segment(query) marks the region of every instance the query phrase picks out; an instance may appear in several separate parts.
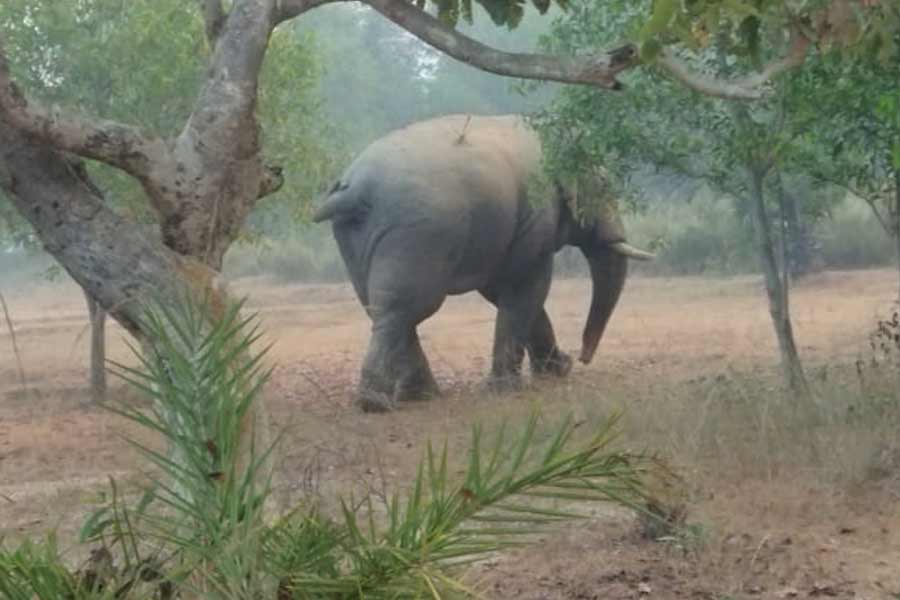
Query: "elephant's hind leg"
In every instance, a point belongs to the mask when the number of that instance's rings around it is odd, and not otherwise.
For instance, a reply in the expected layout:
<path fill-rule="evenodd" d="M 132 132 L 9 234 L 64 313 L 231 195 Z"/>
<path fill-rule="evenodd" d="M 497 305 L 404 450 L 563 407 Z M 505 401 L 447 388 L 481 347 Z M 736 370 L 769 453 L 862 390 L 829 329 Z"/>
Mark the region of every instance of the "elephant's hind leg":
<path fill-rule="evenodd" d="M 393 394 L 395 402 L 400 401 L 411 401 L 428 399 L 438 395 L 439 389 L 414 328 L 409 335 L 405 358 L 399 362 L 400 368 L 396 378 Z"/>
<path fill-rule="evenodd" d="M 437 395 L 439 390 L 419 341 L 414 325 L 397 323 L 396 319 L 388 319 L 374 324 L 369 348 L 363 365 L 358 396 L 359 405 L 366 412 L 385 412 L 393 409 L 398 402 L 425 399 Z"/>
<path fill-rule="evenodd" d="M 424 399 L 438 394 L 438 387 L 420 343 L 416 330 L 418 324 L 436 311 L 443 302 L 443 296 L 419 294 L 410 286 L 398 286 L 387 291 L 369 293 L 376 303 L 369 311 L 373 324 L 370 345 L 363 365 L 359 394 L 359 404 L 366 412 L 383 412 L 394 408 L 397 402 Z"/>

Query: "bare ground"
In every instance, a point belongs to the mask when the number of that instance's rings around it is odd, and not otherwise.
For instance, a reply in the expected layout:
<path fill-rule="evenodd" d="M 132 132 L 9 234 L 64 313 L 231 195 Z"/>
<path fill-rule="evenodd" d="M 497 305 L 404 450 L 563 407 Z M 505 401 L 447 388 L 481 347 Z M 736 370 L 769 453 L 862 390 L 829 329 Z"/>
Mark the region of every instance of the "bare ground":
<path fill-rule="evenodd" d="M 819 428 L 785 426 L 785 402 L 777 389 L 776 348 L 758 277 L 721 279 L 631 279 L 593 365 L 579 367 L 565 384 L 542 384 L 518 394 L 491 398 L 477 387 L 487 368 L 494 310 L 474 295 L 452 299 L 421 330 L 424 345 L 446 393 L 442 400 L 410 405 L 388 416 L 361 415 L 351 404 L 351 393 L 368 335 L 367 319 L 347 286 L 278 285 L 261 278 L 235 282 L 263 317 L 277 367 L 267 395 L 274 422 L 285 428 L 278 496 L 285 506 L 310 493 L 327 499 L 352 487 L 390 485 L 410 477 L 426 439 L 449 439 L 452 449 L 462 449 L 473 421 L 493 423 L 525 414 L 537 403 L 549 418 L 569 413 L 588 420 L 626 406 L 625 442 L 661 452 L 684 476 L 689 514 L 687 532 L 660 542 L 644 537 L 632 516 L 599 510 L 595 519 L 546 538 L 541 545 L 480 565 L 471 575 L 487 596 L 499 598 L 900 598 L 900 455 L 894 429 L 874 420 L 833 419 Z M 23 386 L 5 322 L 0 329 L 0 536 L 16 537 L 59 528 L 65 540 L 100 499 L 109 476 L 126 481 L 136 474 L 136 456 L 120 436 L 130 430 L 119 418 L 90 405 L 85 387 L 87 359 L 86 311 L 73 285 L 43 283 L 6 291 L 25 376 Z M 869 336 L 878 318 L 890 313 L 897 286 L 891 271 L 827 272 L 804 280 L 793 293 L 795 327 L 803 356 L 823 402 L 854 412 L 857 358 L 870 359 Z M 549 308 L 563 346 L 576 351 L 588 299 L 587 281 L 556 281 Z M 112 326 L 108 340 L 111 359 L 131 362 L 122 331 Z M 113 381 L 112 396 L 134 397 L 122 384 Z"/>

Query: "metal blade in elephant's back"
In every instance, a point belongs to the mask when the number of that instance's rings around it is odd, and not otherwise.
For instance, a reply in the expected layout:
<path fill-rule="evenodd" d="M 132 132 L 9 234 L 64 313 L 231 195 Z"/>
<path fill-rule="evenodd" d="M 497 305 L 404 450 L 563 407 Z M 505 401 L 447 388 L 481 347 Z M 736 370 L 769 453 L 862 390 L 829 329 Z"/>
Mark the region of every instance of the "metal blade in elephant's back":
<path fill-rule="evenodd" d="M 609 247 L 585 249 L 584 253 L 589 263 L 592 281 L 592 295 L 590 308 L 583 333 L 581 354 L 579 360 L 584 364 L 590 363 L 593 357 L 624 286 L 627 272 L 627 258 Z"/>

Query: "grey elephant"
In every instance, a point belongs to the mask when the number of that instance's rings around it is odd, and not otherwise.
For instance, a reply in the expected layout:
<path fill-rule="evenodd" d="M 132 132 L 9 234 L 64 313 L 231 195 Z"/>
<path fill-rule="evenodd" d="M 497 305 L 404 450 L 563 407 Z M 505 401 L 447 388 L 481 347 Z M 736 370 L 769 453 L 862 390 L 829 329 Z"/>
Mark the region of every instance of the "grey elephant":
<path fill-rule="evenodd" d="M 573 361 L 559 349 L 544 304 L 550 288 L 554 253 L 567 244 L 580 248 L 589 263 L 593 286 L 580 360 L 590 362 L 624 285 L 628 258 L 649 259 L 652 255 L 626 244 L 619 216 L 612 210 L 586 223 L 575 217 L 574 204 L 583 204 L 592 186 L 537 185 L 542 157 L 539 138 L 520 116 L 485 117 L 453 115 L 413 124 L 372 143 L 347 169 L 313 217 L 315 222 L 329 221 L 356 294 L 372 320 L 372 338 L 363 364 L 358 399 L 364 411 L 385 411 L 399 402 L 434 395 L 439 392 L 415 328 L 439 309 L 447 296 L 476 290 L 497 307 L 491 376 L 489 381 L 500 387 L 517 385 L 526 350 L 533 374 L 567 375 Z M 548 197 L 534 198 L 544 188 Z"/>

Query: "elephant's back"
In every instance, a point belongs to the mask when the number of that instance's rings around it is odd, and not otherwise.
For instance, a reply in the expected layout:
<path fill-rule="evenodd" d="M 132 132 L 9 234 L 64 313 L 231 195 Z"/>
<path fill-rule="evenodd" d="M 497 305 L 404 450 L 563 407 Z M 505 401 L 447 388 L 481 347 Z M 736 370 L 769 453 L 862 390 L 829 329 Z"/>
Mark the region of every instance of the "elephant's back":
<path fill-rule="evenodd" d="M 527 178 L 540 165 L 540 145 L 537 136 L 519 116 L 490 116 L 451 115 L 413 124 L 393 132 L 373 143 L 358 157 L 349 170 L 350 175 L 364 176 L 383 191 L 390 192 L 395 201 L 408 193 L 417 203 L 450 202 L 458 195 L 478 198 L 484 196 L 500 202 L 517 200 Z"/>
<path fill-rule="evenodd" d="M 526 181 L 540 166 L 540 146 L 537 136 L 518 116 L 488 117 L 453 115 L 414 124 L 396 131 L 373 143 L 349 167 L 341 183 L 358 194 L 366 208 L 372 247 L 365 254 L 429 256 L 429 264 L 447 267 L 446 292 L 461 293 L 482 287 L 495 275 L 515 237 L 520 208 L 526 197 Z"/>

